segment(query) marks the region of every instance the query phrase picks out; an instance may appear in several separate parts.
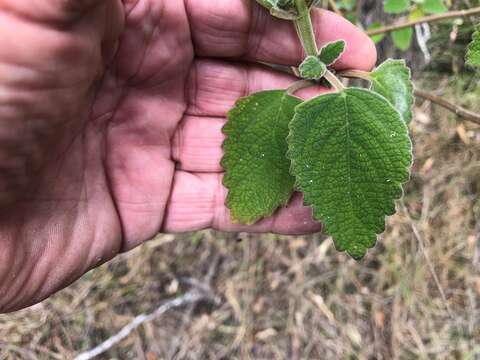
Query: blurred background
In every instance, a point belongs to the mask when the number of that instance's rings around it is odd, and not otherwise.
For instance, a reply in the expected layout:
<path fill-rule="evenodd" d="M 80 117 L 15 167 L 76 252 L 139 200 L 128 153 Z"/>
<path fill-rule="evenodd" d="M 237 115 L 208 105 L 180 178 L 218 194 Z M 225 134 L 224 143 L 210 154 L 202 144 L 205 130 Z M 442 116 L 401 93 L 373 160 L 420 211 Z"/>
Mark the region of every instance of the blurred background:
<path fill-rule="evenodd" d="M 70 359 L 115 335 L 138 315 L 151 313 L 161 305 L 186 293 L 194 286 L 209 294 L 205 299 L 170 311 L 141 325 L 99 357 L 105 359 L 480 359 L 480 127 L 464 121 L 427 101 L 418 100 L 411 129 L 415 145 L 415 162 L 412 180 L 406 188 L 404 204 L 399 203 L 397 215 L 389 219 L 387 230 L 376 247 L 360 263 L 336 252 L 330 238 L 323 234 L 306 237 L 286 237 L 267 235 L 226 234 L 208 231 L 181 235 L 160 235 L 153 241 L 87 274 L 78 282 L 44 302 L 24 311 L 0 316 L 0 359 Z M 464 65 L 465 50 L 478 17 L 458 18 L 375 37 L 381 59 L 388 57 L 405 58 L 412 67 L 417 87 L 480 113 L 480 75 Z M 440 1 L 426 0 L 343 0 L 325 2 L 359 26 L 367 30 L 428 15 L 480 6 L 480 2 L 471 0 Z"/>

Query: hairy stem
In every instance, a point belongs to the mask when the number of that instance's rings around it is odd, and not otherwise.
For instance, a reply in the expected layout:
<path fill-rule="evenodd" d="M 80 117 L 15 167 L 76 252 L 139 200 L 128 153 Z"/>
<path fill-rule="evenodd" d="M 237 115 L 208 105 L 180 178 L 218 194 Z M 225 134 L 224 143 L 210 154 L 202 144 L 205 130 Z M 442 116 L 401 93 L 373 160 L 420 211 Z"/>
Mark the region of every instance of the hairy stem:
<path fill-rule="evenodd" d="M 307 56 L 318 56 L 319 49 L 317 45 L 314 31 L 311 16 L 311 10 L 305 0 L 295 0 L 295 3 L 299 17 L 294 23 L 300 40 Z M 341 91 L 345 89 L 341 81 L 331 72 L 327 71 L 324 77 L 337 91 Z"/>
<path fill-rule="evenodd" d="M 418 24 L 435 22 L 453 18 L 470 16 L 480 14 L 480 7 L 476 7 L 471 9 L 466 10 L 452 11 L 440 14 L 429 16 L 424 17 L 414 20 L 398 24 L 395 24 L 372 30 L 365 32 L 371 36 L 386 33 L 405 28 L 414 26 Z"/>
<path fill-rule="evenodd" d="M 307 55 L 312 56 L 318 56 L 318 48 L 316 42 L 315 35 L 311 18 L 311 11 L 307 4 L 305 0 L 295 0 L 295 3 L 299 17 L 298 19 L 294 21 L 295 27 L 299 36 L 299 38 L 305 51 Z"/>

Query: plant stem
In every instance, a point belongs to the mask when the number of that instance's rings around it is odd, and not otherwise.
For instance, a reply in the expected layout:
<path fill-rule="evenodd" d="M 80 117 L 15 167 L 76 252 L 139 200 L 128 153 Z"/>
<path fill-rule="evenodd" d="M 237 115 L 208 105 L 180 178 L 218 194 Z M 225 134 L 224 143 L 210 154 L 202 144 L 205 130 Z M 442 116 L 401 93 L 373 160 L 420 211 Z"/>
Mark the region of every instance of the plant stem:
<path fill-rule="evenodd" d="M 446 100 L 436 95 L 417 89 L 415 91 L 415 95 L 429 101 L 446 109 L 457 115 L 459 117 L 474 123 L 480 125 L 480 114 L 478 114 L 449 102 Z"/>
<path fill-rule="evenodd" d="M 287 93 L 290 95 L 294 95 L 294 93 L 305 88 L 312 87 L 316 85 L 316 84 L 314 81 L 310 80 L 301 80 L 294 83 L 287 89 Z"/>
<path fill-rule="evenodd" d="M 336 92 L 340 92 L 346 89 L 343 84 L 331 71 L 329 71 L 328 69 L 324 76 L 327 81 L 338 91 Z"/>
<path fill-rule="evenodd" d="M 315 35 L 311 18 L 311 10 L 305 0 L 295 0 L 295 3 L 299 17 L 294 23 L 296 29 L 305 52 L 307 56 L 317 56 L 319 51 L 316 41 Z M 341 81 L 331 72 L 327 71 L 324 77 L 336 90 L 340 92 L 345 89 Z"/>
<path fill-rule="evenodd" d="M 346 71 L 343 71 L 337 74 L 339 75 L 339 76 L 347 78 L 363 79 L 364 80 L 371 81 L 371 73 L 369 72 L 357 70 L 350 70 Z"/>
<path fill-rule="evenodd" d="M 371 30 L 366 32 L 370 36 L 382 34 L 405 28 L 414 26 L 418 24 L 435 22 L 448 19 L 460 17 L 465 17 L 480 14 L 480 7 L 476 7 L 471 9 L 467 10 L 452 11 L 441 14 L 433 15 L 424 17 L 414 20 L 398 24 L 395 24 L 376 29 Z"/>
<path fill-rule="evenodd" d="M 315 35 L 311 18 L 310 8 L 308 6 L 305 0 L 295 0 L 297 11 L 299 15 L 298 19 L 294 21 L 296 29 L 305 52 L 309 56 L 318 56 L 318 48 L 316 42 Z"/>

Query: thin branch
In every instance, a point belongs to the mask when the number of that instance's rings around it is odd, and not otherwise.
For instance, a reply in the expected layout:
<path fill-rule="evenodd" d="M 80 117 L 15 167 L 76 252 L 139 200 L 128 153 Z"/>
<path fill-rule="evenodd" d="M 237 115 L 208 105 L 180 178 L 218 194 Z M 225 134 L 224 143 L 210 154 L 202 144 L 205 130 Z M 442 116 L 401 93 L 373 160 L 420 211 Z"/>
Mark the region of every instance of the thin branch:
<path fill-rule="evenodd" d="M 448 101 L 441 97 L 425 91 L 419 89 L 415 89 L 415 96 L 422 98 L 431 102 L 448 110 L 463 119 L 480 125 L 480 114 L 474 112 L 454 104 Z M 338 75 L 343 77 L 350 78 L 354 78 L 366 80 L 371 82 L 371 77 L 369 72 L 354 70 L 349 70 L 338 73 Z"/>
<path fill-rule="evenodd" d="M 334 0 L 328 0 L 329 5 L 333 12 L 334 12 L 338 15 L 343 17 L 343 15 L 342 13 L 336 4 Z"/>
<path fill-rule="evenodd" d="M 426 92 L 422 90 L 416 89 L 415 91 L 415 95 L 422 98 L 427 100 L 448 110 L 460 117 L 464 119 L 480 125 L 480 114 L 471 111 L 464 108 L 451 103 L 444 99 L 436 95 Z"/>
<path fill-rule="evenodd" d="M 129 324 L 122 328 L 119 332 L 91 350 L 87 351 L 76 356 L 74 360 L 91 360 L 109 350 L 124 339 L 126 338 L 134 331 L 145 323 L 152 321 L 160 317 L 170 310 L 181 307 L 197 303 L 201 301 L 210 301 L 215 304 L 217 300 L 210 290 L 202 286 L 200 287 L 194 288 L 183 295 L 166 302 L 159 307 L 153 312 L 149 314 L 142 314 L 134 318 Z"/>
<path fill-rule="evenodd" d="M 455 318 L 449 304 L 444 290 L 439 279 L 434 266 L 431 260 L 429 255 L 428 250 L 425 245 L 425 241 L 423 239 L 417 226 L 413 220 L 409 211 L 402 199 L 401 203 L 402 209 L 406 216 L 409 221 L 411 228 L 415 238 L 418 242 L 432 276 L 437 287 L 440 293 L 441 298 L 444 305 L 449 316 L 453 321 Z"/>
<path fill-rule="evenodd" d="M 395 24 L 376 29 L 373 29 L 366 32 L 366 33 L 371 36 L 391 32 L 397 30 L 414 26 L 418 24 L 435 22 L 453 18 L 464 17 L 480 14 L 480 7 L 476 7 L 471 9 L 466 10 L 452 11 L 440 14 L 423 17 L 418 19 L 398 24 Z"/>

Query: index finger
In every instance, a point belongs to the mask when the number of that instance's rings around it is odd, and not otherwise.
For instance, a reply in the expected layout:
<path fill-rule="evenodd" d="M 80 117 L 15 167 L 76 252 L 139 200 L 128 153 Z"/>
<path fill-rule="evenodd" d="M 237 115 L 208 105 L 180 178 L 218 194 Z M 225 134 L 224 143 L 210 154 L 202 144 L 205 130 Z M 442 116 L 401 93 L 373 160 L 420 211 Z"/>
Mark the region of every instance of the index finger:
<path fill-rule="evenodd" d="M 209 0 L 186 1 L 186 3 L 196 54 L 201 56 L 246 58 L 252 61 L 265 62 L 287 65 L 298 65 L 305 57 L 292 22 L 274 18 L 253 0 L 231 0 L 227 1 Z M 342 39 L 346 41 L 346 50 L 335 67 L 340 70 L 347 69 L 370 70 L 376 63 L 376 51 L 375 46 L 369 37 L 347 20 L 331 12 L 314 8 L 312 16 L 318 45 L 322 46 L 329 42 Z"/>

